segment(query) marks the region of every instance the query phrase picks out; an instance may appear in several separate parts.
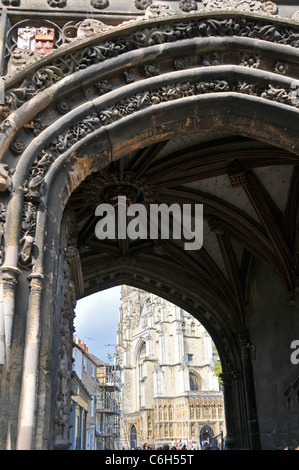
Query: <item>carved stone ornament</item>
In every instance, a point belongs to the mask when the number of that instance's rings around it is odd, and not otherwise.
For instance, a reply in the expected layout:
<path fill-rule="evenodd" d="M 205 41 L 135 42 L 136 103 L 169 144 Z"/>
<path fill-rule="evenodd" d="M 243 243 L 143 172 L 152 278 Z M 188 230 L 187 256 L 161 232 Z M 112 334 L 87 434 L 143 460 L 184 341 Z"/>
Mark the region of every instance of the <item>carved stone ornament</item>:
<path fill-rule="evenodd" d="M 21 241 L 23 246 L 18 258 L 20 264 L 25 267 L 30 265 L 32 261 L 32 252 L 33 244 L 34 240 L 32 236 L 28 235 L 26 235 Z"/>
<path fill-rule="evenodd" d="M 18 138 L 10 144 L 10 147 L 12 151 L 16 154 L 21 154 L 25 149 L 25 144 L 23 140 L 20 138 Z"/>
<path fill-rule="evenodd" d="M 176 15 L 175 11 L 169 4 L 160 2 L 154 2 L 146 9 L 145 14 L 145 19 L 158 18 L 166 17 Z"/>
<path fill-rule="evenodd" d="M 91 0 L 91 6 L 92 6 L 97 9 L 104 9 L 108 7 L 109 5 L 109 0 Z"/>
<path fill-rule="evenodd" d="M 197 9 L 197 2 L 194 0 L 181 0 L 179 4 L 179 8 L 183 11 L 185 12 L 196 11 Z"/>
<path fill-rule="evenodd" d="M 2 4 L 6 6 L 20 6 L 20 0 L 2 0 Z"/>
<path fill-rule="evenodd" d="M 0 192 L 3 192 L 10 189 L 11 187 L 11 180 L 9 176 L 8 166 L 5 164 L 0 164 Z"/>
<path fill-rule="evenodd" d="M 299 32 L 295 26 L 286 28 L 279 25 L 267 25 L 269 16 L 264 15 L 264 19 L 247 19 L 235 17 L 228 19 L 199 19 L 195 21 L 183 23 L 174 23 L 165 27 L 154 28 L 150 30 L 145 30 L 118 38 L 115 42 L 111 40 L 101 43 L 101 48 L 95 45 L 66 54 L 58 58 L 54 58 L 46 67 L 38 69 L 31 76 L 24 79 L 14 88 L 6 90 L 5 103 L 0 108 L 0 117 L 4 120 L 0 126 L 0 132 L 7 132 L 11 125 L 6 117 L 42 90 L 58 82 L 63 78 L 81 69 L 85 69 L 93 65 L 98 64 L 112 57 L 119 56 L 127 51 L 146 47 L 158 42 L 173 42 L 179 39 L 186 39 L 197 37 L 235 36 L 253 38 L 295 47 L 299 47 Z M 165 3 L 162 9 L 160 3 L 154 3 L 145 11 L 145 16 L 152 17 L 162 15 L 174 14 Z M 23 60 L 23 56 L 16 54 L 17 67 Z"/>
<path fill-rule="evenodd" d="M 140 10 L 144 10 L 148 8 L 152 3 L 152 0 L 135 0 L 135 7 Z"/>
<path fill-rule="evenodd" d="M 248 12 L 265 13 L 274 15 L 278 13 L 278 8 L 274 2 L 270 1 L 246 0 L 202 0 L 203 4 L 207 10 L 216 10 L 214 9 L 223 10 L 236 10 Z"/>
<path fill-rule="evenodd" d="M 77 33 L 77 37 L 79 38 L 86 37 L 90 37 L 97 34 L 102 33 L 104 33 L 109 30 L 113 28 L 112 26 L 105 24 L 102 22 L 98 20 L 92 19 L 86 19 L 80 23 L 79 24 Z"/>
<path fill-rule="evenodd" d="M 299 10 L 295 12 L 292 16 L 292 20 L 297 21 L 299 21 Z"/>
<path fill-rule="evenodd" d="M 67 4 L 67 0 L 47 0 L 49 5 L 49 6 L 53 7 L 64 8 Z"/>
<path fill-rule="evenodd" d="M 26 66 L 33 62 L 35 62 L 39 58 L 35 53 L 33 50 L 16 48 L 12 53 L 8 63 L 7 70 L 9 74 L 12 74 L 18 72 Z"/>

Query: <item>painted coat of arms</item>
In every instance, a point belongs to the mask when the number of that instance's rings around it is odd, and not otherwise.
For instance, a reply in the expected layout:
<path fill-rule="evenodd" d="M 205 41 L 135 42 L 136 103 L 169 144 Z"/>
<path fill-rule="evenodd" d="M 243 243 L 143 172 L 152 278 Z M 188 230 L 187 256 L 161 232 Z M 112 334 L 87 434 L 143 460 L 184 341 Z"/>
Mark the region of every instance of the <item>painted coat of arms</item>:
<path fill-rule="evenodd" d="M 45 27 L 36 28 L 30 26 L 26 26 L 26 27 L 18 29 L 18 36 L 17 47 L 20 49 L 30 50 L 36 53 L 41 53 L 46 54 L 50 52 L 53 48 L 55 35 L 54 29 Z"/>

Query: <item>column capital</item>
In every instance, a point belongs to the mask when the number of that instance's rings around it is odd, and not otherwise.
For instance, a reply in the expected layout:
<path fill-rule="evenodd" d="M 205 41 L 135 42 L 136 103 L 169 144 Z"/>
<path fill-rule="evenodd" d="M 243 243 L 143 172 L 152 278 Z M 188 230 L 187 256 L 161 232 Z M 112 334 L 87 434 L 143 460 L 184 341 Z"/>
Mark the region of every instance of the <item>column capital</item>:
<path fill-rule="evenodd" d="M 42 289 L 43 285 L 43 283 L 44 275 L 40 273 L 31 273 L 28 277 L 29 284 L 31 289 Z"/>

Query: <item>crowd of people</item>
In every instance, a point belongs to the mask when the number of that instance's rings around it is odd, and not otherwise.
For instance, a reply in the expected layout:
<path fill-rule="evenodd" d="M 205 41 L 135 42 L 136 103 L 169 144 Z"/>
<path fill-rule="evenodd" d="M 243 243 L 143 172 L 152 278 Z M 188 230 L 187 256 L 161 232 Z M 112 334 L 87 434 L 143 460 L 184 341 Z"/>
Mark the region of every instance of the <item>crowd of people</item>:
<path fill-rule="evenodd" d="M 176 442 L 178 441 L 173 441 L 170 445 L 166 443 L 159 447 L 157 450 L 186 450 L 187 448 L 186 444 L 183 444 L 182 441 Z M 143 450 L 152 450 L 150 446 L 146 443 L 143 446 Z"/>
<path fill-rule="evenodd" d="M 144 443 L 142 449 L 145 450 L 197 450 L 192 446 L 191 448 L 187 449 L 187 446 L 180 439 L 179 443 L 178 441 L 173 441 L 170 445 L 166 443 L 165 443 L 159 447 L 154 449 L 146 443 Z M 218 449 L 220 448 L 219 443 L 213 443 L 213 444 L 206 440 L 201 443 L 201 449 L 204 450 L 213 450 Z"/>

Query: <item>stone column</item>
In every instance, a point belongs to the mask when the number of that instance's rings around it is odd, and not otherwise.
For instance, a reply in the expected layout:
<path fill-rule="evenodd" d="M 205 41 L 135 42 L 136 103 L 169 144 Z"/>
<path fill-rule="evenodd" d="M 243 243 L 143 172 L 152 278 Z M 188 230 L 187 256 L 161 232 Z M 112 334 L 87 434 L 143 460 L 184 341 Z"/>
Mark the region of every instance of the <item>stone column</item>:
<path fill-rule="evenodd" d="M 251 347 L 247 331 L 239 334 L 239 339 L 241 347 L 241 357 L 243 370 L 243 374 L 245 390 L 246 406 L 247 412 L 248 428 L 251 450 L 260 450 L 259 430 L 258 423 L 257 412 L 254 387 L 252 367 L 250 353 L 250 347 Z"/>
<path fill-rule="evenodd" d="M 2 7 L 2 11 L 0 21 L 0 74 L 1 76 L 5 75 L 4 59 L 5 57 L 6 35 L 7 33 L 7 9 Z M 0 103 L 0 104 L 4 104 L 5 103 Z"/>
<path fill-rule="evenodd" d="M 34 273 L 28 276 L 30 283 L 29 308 L 28 309 L 23 368 L 23 375 L 21 391 L 17 446 L 17 450 L 32 450 L 34 442 L 35 416 L 35 412 L 37 389 L 38 370 L 39 348 L 40 320 L 40 312 L 41 296 L 43 281 L 43 275 L 38 273 Z"/>
<path fill-rule="evenodd" d="M 222 380 L 224 391 L 224 400 L 226 420 L 226 439 L 225 443 L 228 450 L 236 450 L 238 447 L 238 441 L 236 433 L 235 418 L 234 418 L 236 411 L 236 406 L 238 406 L 235 399 L 234 387 L 236 386 L 237 375 L 232 373 L 223 373 L 219 375 Z"/>
<path fill-rule="evenodd" d="M 8 372 L 10 368 L 11 339 L 13 322 L 15 306 L 15 292 L 18 278 L 21 272 L 18 268 L 10 266 L 3 266 L 2 269 L 3 295 L 3 313 L 2 322 L 4 325 L 5 349 L 5 360 L 7 367 Z"/>

